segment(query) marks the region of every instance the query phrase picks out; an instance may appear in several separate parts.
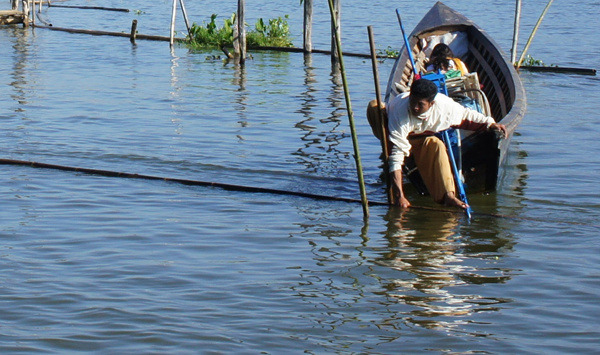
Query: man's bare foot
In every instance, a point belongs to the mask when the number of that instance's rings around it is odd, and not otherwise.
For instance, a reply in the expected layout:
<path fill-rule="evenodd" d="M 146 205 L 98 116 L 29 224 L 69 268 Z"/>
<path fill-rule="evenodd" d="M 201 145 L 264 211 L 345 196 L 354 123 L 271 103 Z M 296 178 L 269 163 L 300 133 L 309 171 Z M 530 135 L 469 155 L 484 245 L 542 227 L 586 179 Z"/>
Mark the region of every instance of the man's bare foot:
<path fill-rule="evenodd" d="M 444 196 L 444 200 L 443 201 L 445 206 L 454 207 L 458 207 L 463 209 L 467 209 L 468 205 L 460 200 L 451 192 L 449 192 Z"/>

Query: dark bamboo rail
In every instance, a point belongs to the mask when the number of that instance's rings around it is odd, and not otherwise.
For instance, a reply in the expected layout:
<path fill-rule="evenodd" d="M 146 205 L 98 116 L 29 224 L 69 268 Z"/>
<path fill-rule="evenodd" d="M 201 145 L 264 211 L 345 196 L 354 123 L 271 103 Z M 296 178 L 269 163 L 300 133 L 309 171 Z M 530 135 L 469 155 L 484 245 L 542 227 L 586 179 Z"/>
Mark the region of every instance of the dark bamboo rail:
<path fill-rule="evenodd" d="M 75 167 L 53 164 L 0 158 L 0 165 L 12 165 L 72 172 L 77 172 L 92 175 L 111 177 L 161 181 L 175 183 L 190 186 L 214 187 L 229 191 L 236 191 L 254 193 L 262 193 L 280 195 L 294 196 L 324 201 L 332 201 L 361 204 L 362 200 L 334 196 L 330 196 L 276 189 L 236 185 L 214 182 L 210 182 L 187 179 L 163 177 L 134 173 L 118 172 L 107 170 Z M 547 220 L 517 216 L 513 216 L 501 214 L 473 212 L 473 217 L 480 217 L 497 218 L 554 224 L 577 225 L 598 228 L 600 229 L 600 225 L 595 225 L 574 221 Z M 464 212 L 458 209 L 440 208 L 411 205 L 410 209 L 450 213 L 462 216 Z M 386 202 L 368 200 L 369 206 L 386 206 L 389 208 L 400 208 L 391 206 Z"/>
<path fill-rule="evenodd" d="M 33 27 L 46 29 L 70 33 L 83 34 L 102 36 L 110 36 L 131 38 L 131 33 L 120 32 L 104 31 L 93 30 L 79 29 L 65 28 L 53 26 L 37 25 L 33 25 Z M 136 34 L 135 37 L 137 39 L 141 39 L 159 41 L 170 41 L 170 37 L 168 36 L 149 35 L 141 34 Z M 184 42 L 187 40 L 184 38 L 174 38 L 175 41 L 180 42 Z"/>
<path fill-rule="evenodd" d="M 110 177 L 127 178 L 135 179 L 154 180 L 177 183 L 190 186 L 200 186 L 221 188 L 225 190 L 247 192 L 297 196 L 319 200 L 326 200 L 353 203 L 361 203 L 361 200 L 341 197 L 320 195 L 295 191 L 290 191 L 277 189 L 245 186 L 222 183 L 177 178 L 161 177 L 134 173 L 118 172 L 107 170 L 84 168 L 44 163 L 9 159 L 0 159 L 0 165 L 15 165 L 74 172 Z M 369 202 L 373 205 L 389 205 L 385 202 Z"/>
<path fill-rule="evenodd" d="M 106 11 L 125 12 L 130 12 L 130 10 L 129 9 L 121 8 L 110 8 L 106 7 L 90 6 L 84 6 L 64 5 L 60 5 L 52 4 L 49 2 L 47 7 L 66 8 L 81 9 L 102 10 Z"/>
<path fill-rule="evenodd" d="M 559 73 L 574 74 L 587 75 L 596 76 L 596 69 L 579 68 L 567 67 L 543 66 L 520 66 L 517 70 L 525 70 L 535 72 L 548 72 Z"/>

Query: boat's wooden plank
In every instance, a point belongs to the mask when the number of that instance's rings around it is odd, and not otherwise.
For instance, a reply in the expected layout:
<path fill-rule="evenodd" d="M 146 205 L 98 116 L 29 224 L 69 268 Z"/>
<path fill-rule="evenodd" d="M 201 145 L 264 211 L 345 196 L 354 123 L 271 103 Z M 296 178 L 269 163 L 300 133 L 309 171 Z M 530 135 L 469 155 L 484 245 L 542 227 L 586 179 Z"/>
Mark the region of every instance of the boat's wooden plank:
<path fill-rule="evenodd" d="M 502 117 L 506 116 L 507 112 L 508 112 L 507 105 L 502 88 L 498 79 L 491 66 L 487 62 L 479 50 L 471 43 L 469 45 L 469 51 L 476 59 L 486 74 L 486 76 L 480 75 L 480 77 L 490 81 L 494 87 L 495 92 L 500 104 L 501 114 Z"/>

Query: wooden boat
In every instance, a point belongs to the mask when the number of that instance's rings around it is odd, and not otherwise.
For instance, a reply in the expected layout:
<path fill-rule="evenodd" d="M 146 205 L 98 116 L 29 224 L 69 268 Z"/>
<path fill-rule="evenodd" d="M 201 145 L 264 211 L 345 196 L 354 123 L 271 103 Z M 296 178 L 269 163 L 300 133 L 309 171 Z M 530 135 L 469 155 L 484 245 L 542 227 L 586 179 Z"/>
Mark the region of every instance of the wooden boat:
<path fill-rule="evenodd" d="M 469 191 L 494 191 L 499 180 L 500 168 L 505 159 L 510 139 L 525 113 L 525 92 L 519 77 L 513 66 L 489 35 L 466 17 L 438 1 L 423 18 L 409 36 L 409 44 L 418 70 L 422 71 L 428 55 L 436 42 L 443 42 L 449 45 L 457 56 L 465 63 L 470 72 L 477 74 L 478 84 L 487 99 L 489 106 L 487 114 L 506 126 L 508 133 L 506 139 L 500 139 L 492 132 L 466 132 L 462 136 L 462 171 Z M 406 48 L 403 48 L 391 72 L 386 93 L 385 102 L 408 89 L 413 79 L 413 69 Z M 424 192 L 420 176 L 409 159 L 405 165 L 405 173 L 420 192 Z M 471 91 L 468 95 L 482 101 L 482 96 Z"/>

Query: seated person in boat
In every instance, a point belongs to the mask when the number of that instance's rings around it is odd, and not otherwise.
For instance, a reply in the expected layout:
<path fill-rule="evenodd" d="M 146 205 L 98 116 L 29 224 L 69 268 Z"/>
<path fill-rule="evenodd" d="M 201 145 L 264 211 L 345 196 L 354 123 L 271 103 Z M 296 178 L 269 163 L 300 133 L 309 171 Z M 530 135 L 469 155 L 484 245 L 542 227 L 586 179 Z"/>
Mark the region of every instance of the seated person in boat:
<path fill-rule="evenodd" d="M 438 92 L 437 86 L 431 81 L 422 79 L 412 82 L 410 93 L 399 95 L 392 99 L 387 107 L 389 139 L 392 144 L 391 154 L 389 158 L 389 168 L 391 175 L 391 183 L 396 204 L 406 209 L 410 204 L 403 191 L 402 182 L 402 167 L 405 158 L 412 154 L 427 188 L 434 200 L 445 205 L 459 207 L 466 209 L 467 205 L 456 197 L 456 187 L 447 151 L 443 142 L 435 134 L 451 127 L 475 131 L 480 130 L 496 130 L 502 132 L 506 137 L 506 129 L 504 125 L 496 123 L 494 119 L 462 106 L 447 96 Z M 376 103 L 372 109 L 378 109 Z"/>
<path fill-rule="evenodd" d="M 439 42 L 433 49 L 426 65 L 426 72 L 438 72 L 438 70 L 443 74 L 445 74 L 449 77 L 454 77 L 469 74 L 466 65 L 458 58 L 454 54 L 448 45 Z"/>

